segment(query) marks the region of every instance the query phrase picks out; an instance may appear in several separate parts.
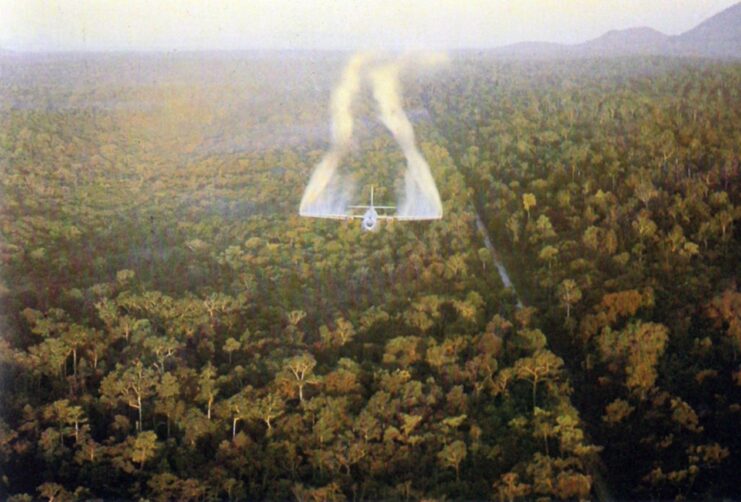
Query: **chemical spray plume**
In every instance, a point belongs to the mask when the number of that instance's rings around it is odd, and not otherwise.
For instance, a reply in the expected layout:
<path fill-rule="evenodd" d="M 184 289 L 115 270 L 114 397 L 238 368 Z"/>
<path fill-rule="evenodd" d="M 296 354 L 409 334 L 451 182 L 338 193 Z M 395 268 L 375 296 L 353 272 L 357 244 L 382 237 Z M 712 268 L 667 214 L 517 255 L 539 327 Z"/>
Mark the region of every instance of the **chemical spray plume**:
<path fill-rule="evenodd" d="M 368 73 L 381 120 L 401 147 L 407 162 L 403 195 L 395 216 L 401 219 L 437 219 L 442 217 L 442 206 L 439 194 L 427 163 L 416 146 L 414 131 L 402 105 L 400 90 L 399 74 L 403 66 L 413 62 L 422 66 L 433 66 L 447 59 L 444 55 L 433 53 L 414 56 L 407 54 L 390 63 L 375 64 Z M 350 147 L 354 125 L 352 105 L 361 85 L 361 71 L 365 65 L 378 60 L 377 56 L 363 53 L 352 57 L 343 71 L 340 82 L 333 92 L 331 100 L 332 122 L 332 145 L 315 169 L 302 198 L 299 212 L 303 216 L 325 217 L 346 215 L 347 207 L 355 188 L 349 180 L 343 180 L 337 171 L 339 163 Z"/>
<path fill-rule="evenodd" d="M 364 52 L 353 56 L 346 66 L 342 74 L 340 82 L 333 92 L 331 99 L 332 125 L 332 143 L 330 149 L 324 156 L 315 169 L 303 195 L 300 207 L 300 214 L 306 216 L 318 216 L 330 214 L 343 214 L 354 189 L 349 181 L 340 179 L 336 172 L 340 161 L 349 148 L 352 137 L 354 124 L 352 109 L 353 101 L 360 88 L 360 71 L 365 62 L 370 56 Z"/>
<path fill-rule="evenodd" d="M 434 180 L 431 174 L 429 166 L 417 148 L 413 128 L 402 106 L 400 92 L 399 73 L 401 69 L 401 63 L 397 62 L 381 66 L 373 70 L 370 75 L 373 88 L 373 95 L 379 107 L 380 119 L 389 130 L 399 145 L 406 158 L 407 166 L 403 198 L 397 212 L 398 217 L 408 219 L 437 219 L 442 217 L 442 206 L 439 194 Z"/>

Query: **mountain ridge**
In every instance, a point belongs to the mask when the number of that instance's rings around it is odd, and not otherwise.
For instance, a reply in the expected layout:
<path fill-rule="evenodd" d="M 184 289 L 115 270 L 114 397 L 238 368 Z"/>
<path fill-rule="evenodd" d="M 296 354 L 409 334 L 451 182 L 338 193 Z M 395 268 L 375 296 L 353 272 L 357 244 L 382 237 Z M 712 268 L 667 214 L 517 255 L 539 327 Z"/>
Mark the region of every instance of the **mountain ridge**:
<path fill-rule="evenodd" d="M 645 26 L 611 30 L 598 37 L 577 44 L 566 44 L 550 42 L 529 41 L 506 45 L 492 50 L 494 54 L 509 57 L 540 58 L 565 57 L 611 57 L 637 55 L 685 56 L 741 59 L 741 2 L 715 14 L 684 33 L 672 36 L 663 33 L 653 28 Z"/>

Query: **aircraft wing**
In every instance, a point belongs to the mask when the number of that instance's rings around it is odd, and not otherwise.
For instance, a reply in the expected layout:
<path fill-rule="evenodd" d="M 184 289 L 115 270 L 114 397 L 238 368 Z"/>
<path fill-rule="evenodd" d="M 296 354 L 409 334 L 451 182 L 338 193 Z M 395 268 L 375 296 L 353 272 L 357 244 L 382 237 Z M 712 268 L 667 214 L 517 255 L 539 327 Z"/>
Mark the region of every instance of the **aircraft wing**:
<path fill-rule="evenodd" d="M 442 218 L 436 217 L 403 216 L 393 215 L 378 215 L 376 219 L 383 220 L 387 220 L 410 221 L 414 221 L 431 220 L 440 219 Z"/>
<path fill-rule="evenodd" d="M 420 221 L 435 220 L 442 219 L 442 216 L 393 216 L 388 218 L 403 221 Z M 381 216 L 378 217 L 381 218 Z"/>
<path fill-rule="evenodd" d="M 357 218 L 361 218 L 364 216 L 360 215 L 336 214 L 300 214 L 304 217 L 309 217 L 321 219 L 326 219 L 347 220 Z"/>
<path fill-rule="evenodd" d="M 396 206 L 381 206 L 373 205 L 375 206 L 359 205 L 350 205 L 352 206 L 347 206 L 348 208 L 353 209 L 369 209 L 372 207 L 375 209 L 396 209 Z"/>
<path fill-rule="evenodd" d="M 408 216 L 386 215 L 377 215 L 376 218 L 380 220 L 416 221 L 433 220 L 441 219 L 441 216 Z M 344 214 L 303 214 L 300 216 L 324 219 L 348 220 L 353 219 L 362 219 L 365 215 L 356 214 L 358 215 Z"/>

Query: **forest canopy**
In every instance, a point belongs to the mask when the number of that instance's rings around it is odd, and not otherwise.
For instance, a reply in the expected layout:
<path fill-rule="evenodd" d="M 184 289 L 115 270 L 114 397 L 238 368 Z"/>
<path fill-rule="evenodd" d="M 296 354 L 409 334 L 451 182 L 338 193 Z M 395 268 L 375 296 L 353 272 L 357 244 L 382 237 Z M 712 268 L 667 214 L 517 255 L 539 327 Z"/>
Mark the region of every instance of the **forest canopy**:
<path fill-rule="evenodd" d="M 299 218 L 298 204 L 311 172 L 329 145 L 327 102 L 344 58 L 333 54 L 281 54 L 273 59 L 235 52 L 194 55 L 122 54 L 0 59 L 0 267 L 0 494 L 13 500 L 139 499 L 162 500 L 348 499 L 737 498 L 741 443 L 737 431 L 741 409 L 741 293 L 737 282 L 741 260 L 741 64 L 697 59 L 641 57 L 518 62 L 461 52 L 443 72 L 401 80 L 420 148 L 440 190 L 445 217 L 437 222 L 390 222 L 376 232 L 363 232 L 356 223 Z M 361 130 L 345 165 L 360 187 L 376 186 L 376 200 L 390 200 L 403 179 L 404 155 L 376 117 L 370 99 L 358 103 Z M 495 257 L 477 227 L 478 219 L 495 244 Z M 506 267 L 516 288 L 504 286 L 498 268 Z"/>

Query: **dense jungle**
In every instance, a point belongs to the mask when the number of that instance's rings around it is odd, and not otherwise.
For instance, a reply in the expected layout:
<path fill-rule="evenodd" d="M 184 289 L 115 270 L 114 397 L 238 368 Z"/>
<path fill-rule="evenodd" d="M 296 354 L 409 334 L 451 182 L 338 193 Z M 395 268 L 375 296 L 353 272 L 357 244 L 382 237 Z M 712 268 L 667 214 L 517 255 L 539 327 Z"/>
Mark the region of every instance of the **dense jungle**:
<path fill-rule="evenodd" d="M 430 222 L 382 222 L 376 232 L 363 232 L 358 222 L 300 218 L 297 208 L 310 174 L 329 145 L 329 98 L 347 53 L 261 52 L 62 54 L 0 57 L 0 492 L 11 501 L 121 500 L 602 499 L 738 498 L 741 463 L 741 164 L 741 63 L 699 58 L 648 56 L 515 60 L 462 50 L 442 69 L 402 73 L 404 102 L 444 202 L 444 219 Z M 374 185 L 377 202 L 393 202 L 404 172 L 404 157 L 366 97 L 357 104 L 360 132 L 343 167 L 356 178 L 361 203 Z M 500 269 L 505 267 L 515 287 L 503 284 Z"/>

